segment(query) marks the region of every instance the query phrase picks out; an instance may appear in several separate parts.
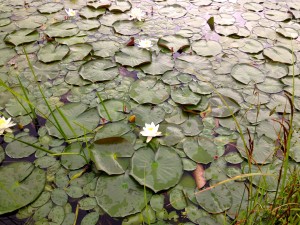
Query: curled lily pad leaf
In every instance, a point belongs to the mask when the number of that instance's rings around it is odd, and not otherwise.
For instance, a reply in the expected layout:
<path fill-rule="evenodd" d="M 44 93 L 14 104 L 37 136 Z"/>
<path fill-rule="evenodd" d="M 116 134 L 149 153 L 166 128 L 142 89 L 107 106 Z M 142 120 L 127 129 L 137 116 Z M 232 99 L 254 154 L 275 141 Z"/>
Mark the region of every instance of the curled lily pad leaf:
<path fill-rule="evenodd" d="M 116 68 L 116 64 L 110 61 L 111 60 L 100 59 L 99 60 L 95 60 L 89 61 L 81 66 L 79 72 L 83 79 L 89 80 L 93 82 L 111 80 L 117 76 L 118 74 L 118 69 Z"/>
<path fill-rule="evenodd" d="M 251 82 L 256 83 L 260 83 L 264 81 L 265 77 L 264 73 L 255 67 L 244 63 L 240 64 L 236 64 L 232 69 L 231 74 L 233 78 L 244 84 L 247 84 Z"/>
<path fill-rule="evenodd" d="M 34 201 L 40 194 L 43 190 L 45 185 L 46 177 L 45 173 L 42 169 L 36 168 L 29 162 L 16 162 L 0 168 L 0 183 L 1 187 L 0 192 L 0 197 L 1 201 L 0 208 L 0 215 L 9 212 L 11 212 L 24 206 Z"/>
<path fill-rule="evenodd" d="M 174 5 L 169 5 L 165 6 L 159 10 L 159 13 L 164 16 L 171 18 L 179 18 L 183 16 L 187 13 L 186 9 L 178 4 L 172 4 Z"/>
<path fill-rule="evenodd" d="M 55 137 L 62 138 L 62 137 L 71 138 L 78 137 L 90 132 L 95 129 L 98 124 L 100 120 L 96 109 L 87 110 L 87 105 L 80 103 L 71 103 L 61 107 L 59 110 L 56 110 L 51 114 L 46 123 L 46 127 L 50 135 L 57 136 Z M 71 125 L 72 129 L 68 126 Z M 68 123 L 64 120 L 68 120 Z M 58 127 L 57 122 L 60 126 Z M 54 121 L 54 117 L 56 118 Z"/>
<path fill-rule="evenodd" d="M 117 62 L 123 65 L 125 65 L 133 67 L 138 66 L 142 64 L 149 63 L 151 62 L 151 53 L 148 51 L 147 50 L 129 46 L 124 48 L 123 48 L 115 55 L 116 61 Z"/>
<path fill-rule="evenodd" d="M 104 210 L 111 216 L 118 217 L 122 217 L 140 212 L 141 212 L 147 202 L 145 202 L 144 195 L 148 201 L 151 197 L 151 192 L 136 183 L 127 173 L 123 175 L 113 176 L 107 176 L 103 175 L 99 177 L 96 188 L 95 195 L 96 200 L 100 207 Z"/>
<path fill-rule="evenodd" d="M 6 36 L 4 39 L 5 42 L 12 44 L 16 46 L 27 43 L 33 42 L 38 40 L 39 36 L 38 32 L 32 29 L 19 29 L 21 30 L 14 31 Z"/>
<path fill-rule="evenodd" d="M 210 98 L 209 101 L 211 108 L 211 112 L 212 116 L 217 117 L 226 117 L 231 116 L 238 111 L 239 111 L 240 107 L 238 103 L 237 103 L 232 99 L 224 96 L 221 98 L 218 96 L 217 96 Z"/>
<path fill-rule="evenodd" d="M 61 60 L 67 55 L 69 51 L 69 47 L 66 45 L 55 45 L 51 43 L 48 43 L 39 50 L 37 55 L 39 60 L 45 63 L 47 63 Z"/>
<path fill-rule="evenodd" d="M 225 185 L 220 185 L 208 190 L 200 193 L 195 192 L 196 198 L 200 206 L 204 208 L 207 212 L 212 213 L 219 213 L 223 212 L 231 207 L 233 201 L 231 192 L 228 189 Z"/>
<path fill-rule="evenodd" d="M 147 103 L 158 104 L 163 102 L 170 97 L 170 90 L 169 86 L 164 85 L 162 82 L 154 78 L 144 78 L 134 82 L 131 86 L 129 92 L 130 97 L 136 101 L 141 104 Z"/>
<path fill-rule="evenodd" d="M 133 155 L 134 151 L 133 145 L 125 139 L 120 137 L 111 137 L 103 139 L 98 139 L 92 147 L 90 148 L 92 153 L 92 158 L 98 170 L 106 171 L 105 172 L 110 175 L 113 174 L 120 174 L 124 173 L 126 168 L 128 164 L 128 159 Z"/>
<path fill-rule="evenodd" d="M 135 152 L 134 156 L 132 157 L 130 174 L 141 184 L 146 186 L 150 188 L 155 192 L 168 189 L 169 188 L 176 185 L 179 181 L 183 172 L 181 159 L 175 151 L 168 147 L 161 147 L 155 152 L 149 148 L 145 147 Z"/>
<path fill-rule="evenodd" d="M 209 41 L 201 40 L 196 42 L 195 41 L 192 45 L 192 48 L 198 55 L 203 56 L 214 56 L 222 52 L 222 47 L 218 42 L 214 41 Z"/>
<path fill-rule="evenodd" d="M 162 47 L 166 48 L 173 52 L 176 52 L 184 49 L 190 46 L 189 40 L 188 39 L 183 37 L 179 35 L 168 35 L 170 36 L 165 36 L 160 38 L 158 42 L 158 45 Z"/>
<path fill-rule="evenodd" d="M 292 64 L 296 62 L 297 59 L 295 54 L 288 49 L 284 47 L 280 46 L 274 46 L 276 47 L 272 47 L 264 49 L 263 54 L 275 62 L 279 62 L 288 64 Z"/>

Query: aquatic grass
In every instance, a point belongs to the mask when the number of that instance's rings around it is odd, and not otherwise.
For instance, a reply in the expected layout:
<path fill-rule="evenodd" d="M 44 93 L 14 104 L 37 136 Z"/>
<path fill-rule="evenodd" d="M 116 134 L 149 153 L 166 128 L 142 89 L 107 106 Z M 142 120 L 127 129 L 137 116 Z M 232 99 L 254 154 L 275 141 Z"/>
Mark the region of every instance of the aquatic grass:
<path fill-rule="evenodd" d="M 100 102 L 104 109 L 108 117 L 110 122 L 112 122 L 112 119 L 103 101 L 100 94 L 98 93 L 100 92 L 96 92 L 97 95 L 100 101 Z"/>

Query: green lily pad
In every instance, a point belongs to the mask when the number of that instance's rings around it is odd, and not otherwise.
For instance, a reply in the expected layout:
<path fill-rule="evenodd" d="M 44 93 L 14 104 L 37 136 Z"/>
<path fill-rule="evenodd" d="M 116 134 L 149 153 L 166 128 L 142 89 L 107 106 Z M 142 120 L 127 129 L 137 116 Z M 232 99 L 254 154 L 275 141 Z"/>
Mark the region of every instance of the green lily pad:
<path fill-rule="evenodd" d="M 40 27 L 47 22 L 47 17 L 39 15 L 33 15 L 35 16 L 30 16 L 27 18 L 23 20 L 16 21 L 18 27 L 22 28 L 33 29 Z"/>
<path fill-rule="evenodd" d="M 297 58 L 295 54 L 293 53 L 287 48 L 280 46 L 274 46 L 276 47 L 271 47 L 264 49 L 263 54 L 275 62 L 277 62 L 289 64 L 294 64 L 297 60 Z"/>
<path fill-rule="evenodd" d="M 240 47 L 239 48 L 241 51 L 252 54 L 261 52 L 264 48 L 264 47 L 261 42 L 258 41 L 253 39 L 243 39 L 243 45 Z"/>
<path fill-rule="evenodd" d="M 133 47 L 129 46 L 124 48 L 122 48 L 119 53 L 118 51 L 115 55 L 116 62 L 120 63 L 120 64 L 133 67 L 138 66 L 142 64 L 149 63 L 151 62 L 151 54 L 149 51 L 132 46 Z"/>
<path fill-rule="evenodd" d="M 229 26 L 227 25 L 232 25 L 234 24 L 236 19 L 235 18 L 233 15 L 221 13 L 222 14 L 218 14 L 214 16 L 214 20 L 216 24 L 220 25 L 224 25 Z"/>
<path fill-rule="evenodd" d="M 187 10 L 185 8 L 178 4 L 175 4 L 171 5 L 167 5 L 159 9 L 159 14 L 160 14 L 169 18 L 179 18 L 184 16 L 187 12 Z"/>
<path fill-rule="evenodd" d="M 95 193 L 95 197 L 100 207 L 104 210 L 111 216 L 118 217 L 122 217 L 140 212 L 142 211 L 146 204 L 144 197 L 149 201 L 151 197 L 151 192 L 139 185 L 127 174 L 123 175 L 111 176 L 107 176 L 103 175 L 99 177 L 96 188 Z"/>
<path fill-rule="evenodd" d="M 141 29 L 137 26 L 137 22 L 136 22 L 129 20 L 119 20 L 113 23 L 113 27 L 115 31 L 116 32 L 120 34 L 129 36 L 131 35 L 135 35 L 141 32 Z"/>
<path fill-rule="evenodd" d="M 218 42 L 214 41 L 210 41 L 200 40 L 201 41 L 197 41 L 193 43 L 192 44 L 192 48 L 198 55 L 203 56 L 213 56 L 217 55 L 222 52 L 222 47 Z"/>
<path fill-rule="evenodd" d="M 51 199 L 56 205 L 63 206 L 68 202 L 68 196 L 65 191 L 65 190 L 57 188 L 55 189 L 51 192 Z"/>
<path fill-rule="evenodd" d="M 131 9 L 131 5 L 132 6 L 130 2 L 125 0 L 116 0 L 116 2 L 114 2 L 110 5 L 109 10 L 110 12 L 117 13 L 122 13 Z"/>
<path fill-rule="evenodd" d="M 12 158 L 24 158 L 29 156 L 38 150 L 37 149 L 37 148 L 29 145 L 31 144 L 39 146 L 41 145 L 38 143 L 37 142 L 37 138 L 35 137 L 29 136 L 25 135 L 27 136 L 23 136 L 12 142 L 11 142 L 6 146 L 5 151 L 8 156 Z M 27 143 L 22 143 L 22 142 L 26 142 Z M 30 144 L 25 144 L 28 143 Z"/>
<path fill-rule="evenodd" d="M 84 7 L 79 11 L 79 15 L 87 19 L 93 19 L 97 18 L 102 15 L 105 14 L 106 10 L 103 8 L 96 9 L 89 7 Z"/>
<path fill-rule="evenodd" d="M 169 50 L 174 52 L 181 51 L 190 46 L 189 40 L 188 39 L 183 37 L 179 35 L 170 35 L 162 37 L 158 40 L 158 45 Z"/>
<path fill-rule="evenodd" d="M 160 144 L 168 146 L 173 146 L 180 142 L 180 141 L 184 139 L 184 137 L 185 137 L 181 128 L 181 127 L 175 124 L 161 124 L 160 129 L 163 135 L 159 140 L 160 142 Z"/>
<path fill-rule="evenodd" d="M 202 73 L 206 70 L 210 70 L 211 68 L 211 64 L 209 60 L 205 57 L 203 57 L 196 55 L 184 55 L 177 57 L 175 63 L 175 67 L 178 71 L 189 74 L 194 74 L 199 80 L 203 80 L 203 77 L 201 73 Z M 200 76 L 197 74 L 201 74 Z"/>
<path fill-rule="evenodd" d="M 101 139 L 112 137 L 119 137 L 127 133 L 131 130 L 131 126 L 130 128 L 129 124 L 125 123 L 122 121 L 118 122 L 110 123 L 104 125 L 96 134 L 94 139 L 96 140 Z"/>
<path fill-rule="evenodd" d="M 0 146 L 0 164 L 5 158 L 5 153 L 2 146 Z"/>
<path fill-rule="evenodd" d="M 183 130 L 183 133 L 187 136 L 195 136 L 199 134 L 202 130 L 203 129 L 203 125 L 201 120 L 199 116 L 197 115 L 190 115 L 188 119 L 183 123 L 179 126 L 181 126 Z"/>
<path fill-rule="evenodd" d="M 210 213 L 219 213 L 223 212 L 231 207 L 233 201 L 231 192 L 228 189 L 225 185 L 219 185 L 212 189 L 205 191 L 201 193 L 197 194 L 197 190 L 195 194 L 198 202 L 200 206 Z"/>
<path fill-rule="evenodd" d="M 127 117 L 126 113 L 127 113 L 131 110 L 130 105 L 126 102 L 120 100 L 110 99 L 111 100 L 107 100 L 103 101 L 103 103 L 99 104 L 97 108 L 100 116 L 105 119 L 109 121 L 111 118 L 111 122 L 122 120 Z M 105 105 L 105 109 L 104 107 Z"/>
<path fill-rule="evenodd" d="M 255 67 L 247 64 L 245 63 L 240 63 L 242 64 L 237 64 L 233 67 L 231 72 L 231 76 L 240 82 L 244 84 L 247 84 L 251 82 L 256 83 L 260 83 L 264 81 L 265 80 L 265 76 L 263 72 Z"/>
<path fill-rule="evenodd" d="M 219 117 L 224 118 L 222 117 L 227 117 L 231 116 L 238 111 L 239 111 L 240 107 L 238 103 L 237 103 L 232 99 L 224 96 L 223 95 L 221 99 L 219 96 L 215 96 L 211 98 L 210 97 L 209 101 L 211 108 L 211 115 L 215 117 Z"/>
<path fill-rule="evenodd" d="M 35 200 L 40 194 L 43 190 L 45 185 L 46 177 L 45 173 L 42 169 L 36 168 L 29 162 L 16 162 L 0 168 L 0 186 L 1 184 L 0 195 L 1 202 L 0 207 L 0 215 L 6 213 L 11 212 L 22 207 L 27 205 Z"/>
<path fill-rule="evenodd" d="M 109 57 L 115 55 L 116 52 L 120 49 L 120 45 L 118 42 L 114 41 L 99 41 L 91 43 L 93 47 L 94 53 L 95 56 L 102 57 L 102 58 Z"/>
<path fill-rule="evenodd" d="M 39 37 L 39 33 L 36 30 L 32 29 L 19 29 L 21 30 L 14 31 L 6 36 L 5 35 L 4 41 L 10 44 L 12 44 L 16 46 L 23 44 L 32 42 L 37 41 Z"/>
<path fill-rule="evenodd" d="M 173 101 L 179 104 L 196 105 L 201 101 L 201 95 L 199 95 L 191 91 L 188 86 L 185 86 L 181 87 L 176 87 L 171 89 L 171 97 Z"/>
<path fill-rule="evenodd" d="M 135 152 L 132 158 L 130 174 L 142 185 L 147 186 L 155 192 L 168 189 L 171 187 L 176 185 L 179 181 L 183 172 L 181 159 L 175 151 L 168 147 L 161 147 L 154 153 L 150 148 L 144 147 Z"/>
<path fill-rule="evenodd" d="M 73 138 L 81 136 L 90 132 L 95 129 L 98 124 L 100 120 L 96 109 L 91 109 L 87 110 L 88 106 L 81 103 L 71 103 L 60 107 L 60 111 L 56 110 L 50 115 L 46 123 L 46 127 L 50 135 L 60 138 L 64 138 L 64 134 L 68 138 Z M 60 132 L 58 125 L 58 122 L 63 132 Z M 63 118 L 60 113 L 61 113 L 65 116 Z M 66 122 L 64 118 L 66 118 L 68 122 Z M 70 129 L 69 124 L 72 128 L 74 129 Z"/>
<path fill-rule="evenodd" d="M 189 158 L 198 163 L 202 163 L 207 164 L 213 161 L 215 153 L 215 152 L 208 151 L 208 150 L 205 145 L 205 144 L 200 144 L 195 140 L 185 140 L 183 144 L 183 148 L 185 153 L 186 153 Z M 207 144 L 207 143 L 210 145 L 214 145 L 212 142 L 210 143 L 207 141 L 204 142 Z"/>
<path fill-rule="evenodd" d="M 160 75 L 165 73 L 165 72 L 173 70 L 174 64 L 174 62 L 171 57 L 165 54 L 160 54 L 157 56 L 153 54 L 152 57 L 151 63 L 140 67 L 143 71 L 144 73 L 154 75 Z"/>
<path fill-rule="evenodd" d="M 98 212 L 92 212 L 88 213 L 83 219 L 82 218 L 81 225 L 96 225 L 98 221 L 100 216 Z"/>
<path fill-rule="evenodd" d="M 66 169 L 75 170 L 81 168 L 85 165 L 87 164 L 87 163 L 83 156 L 87 157 L 89 160 L 89 154 L 86 148 L 83 151 L 83 148 L 80 143 L 72 143 L 72 144 L 68 146 L 64 149 L 64 153 L 76 153 L 79 155 L 62 155 L 61 158 L 61 163 Z"/>
<path fill-rule="evenodd" d="M 73 36 L 79 33 L 79 30 L 76 24 L 69 22 L 65 22 L 65 21 L 63 22 L 58 22 L 50 25 L 44 32 L 50 37 L 59 37 L 63 38 L 64 37 L 68 37 Z"/>
<path fill-rule="evenodd" d="M 169 98 L 170 94 L 170 90 L 169 86 L 164 85 L 162 82 L 154 78 L 145 78 L 137 80 L 131 85 L 129 92 L 130 97 L 137 102 L 141 104 L 150 103 L 154 104 L 158 104 L 163 102 Z"/>
<path fill-rule="evenodd" d="M 93 82 L 111 80 L 116 77 L 119 73 L 115 63 L 114 63 L 109 60 L 103 59 L 99 59 L 97 60 L 93 60 L 89 61 L 81 66 L 79 70 L 79 74 L 81 75 L 83 79 L 89 80 Z"/>
<path fill-rule="evenodd" d="M 151 124 L 152 121 L 154 124 L 158 124 L 162 122 L 163 121 L 165 116 L 165 112 L 161 107 L 157 106 L 153 107 L 144 105 L 138 105 L 138 106 L 132 109 L 133 115 L 135 115 L 135 124 L 139 126 L 143 126 L 146 124 L 144 123 Z"/>
<path fill-rule="evenodd" d="M 62 223 L 65 217 L 65 215 L 64 208 L 61 206 L 54 206 L 49 213 L 48 218 L 48 219 L 52 221 L 51 222 L 55 223 L 60 224 Z"/>
<path fill-rule="evenodd" d="M 192 92 L 203 95 L 207 95 L 212 93 L 213 92 L 213 88 L 211 84 L 207 83 L 208 82 L 196 81 L 197 82 L 193 81 L 195 82 L 190 82 L 188 85 Z"/>
<path fill-rule="evenodd" d="M 69 47 L 66 45 L 55 45 L 51 43 L 47 43 L 46 45 L 41 48 L 39 50 L 37 55 L 39 60 L 45 63 L 47 63 L 62 60 L 69 52 Z"/>
<path fill-rule="evenodd" d="M 16 53 L 13 49 L 9 48 L 3 48 L 1 49 L 0 50 L 0 66 L 2 66 L 6 64 L 6 62 L 14 56 L 16 55 Z"/>
<path fill-rule="evenodd" d="M 295 39 L 297 38 L 299 34 L 298 31 L 292 28 L 285 28 L 279 27 L 281 28 L 277 28 L 276 31 L 278 33 L 284 36 L 284 37 L 289 38 Z"/>
<path fill-rule="evenodd" d="M 104 171 L 109 175 L 114 174 L 121 174 L 125 172 L 126 166 L 129 164 L 127 159 L 132 156 L 134 152 L 134 148 L 132 144 L 127 140 L 123 138 L 119 137 L 110 137 L 103 139 L 97 139 L 94 144 L 90 149 L 92 154 L 92 158 L 95 164 L 97 169 Z"/>
<path fill-rule="evenodd" d="M 41 13 L 44 13 L 49 14 L 57 12 L 64 8 L 63 4 L 56 2 L 48 2 L 50 3 L 46 3 L 41 5 L 36 9 Z"/>
<path fill-rule="evenodd" d="M 265 18 L 278 22 L 284 21 L 290 19 L 291 19 L 291 14 L 287 12 L 283 12 L 278 10 L 266 10 L 264 13 Z"/>

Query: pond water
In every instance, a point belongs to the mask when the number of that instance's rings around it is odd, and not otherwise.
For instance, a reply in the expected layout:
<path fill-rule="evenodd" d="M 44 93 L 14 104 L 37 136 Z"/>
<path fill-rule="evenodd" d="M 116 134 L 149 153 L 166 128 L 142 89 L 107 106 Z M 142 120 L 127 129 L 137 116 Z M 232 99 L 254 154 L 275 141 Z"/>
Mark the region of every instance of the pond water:
<path fill-rule="evenodd" d="M 271 202 L 277 187 L 277 180 L 285 153 L 281 141 L 285 134 L 283 127 L 291 126 L 294 132 L 289 153 L 289 169 L 299 170 L 300 155 L 299 151 L 300 93 L 299 35 L 300 4 L 299 0 L 140 0 L 0 0 L 0 115 L 11 119 L 16 125 L 11 128 L 13 133 L 5 132 L 0 138 L 0 224 L 80 224 L 84 225 L 103 224 L 123 225 L 136 224 L 232 224 L 234 220 L 239 221 L 249 202 L 249 187 L 253 188 Z M 273 174 L 265 179 L 261 176 L 246 176 L 250 173 Z M 291 115 L 295 119 L 290 123 Z"/>

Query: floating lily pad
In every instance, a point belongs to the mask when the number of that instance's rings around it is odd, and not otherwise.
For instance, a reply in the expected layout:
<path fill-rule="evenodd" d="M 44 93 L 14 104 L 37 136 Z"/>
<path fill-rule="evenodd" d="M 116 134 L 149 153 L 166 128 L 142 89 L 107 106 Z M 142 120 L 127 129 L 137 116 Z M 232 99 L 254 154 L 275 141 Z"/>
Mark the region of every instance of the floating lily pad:
<path fill-rule="evenodd" d="M 16 162 L 0 168 L 0 183 L 1 187 L 0 192 L 0 197 L 1 201 L 0 208 L 0 214 L 8 213 L 27 205 L 35 200 L 40 194 L 43 190 L 45 185 L 46 177 L 45 173 L 42 169 L 36 168 L 29 162 Z"/>
<path fill-rule="evenodd" d="M 199 80 L 203 80 L 203 77 L 201 73 L 207 70 L 211 69 L 211 64 L 209 60 L 205 57 L 203 57 L 196 55 L 183 55 L 176 58 L 175 64 L 175 68 L 181 72 L 190 74 L 194 74 Z"/>
<path fill-rule="evenodd" d="M 16 46 L 27 43 L 33 42 L 38 40 L 39 36 L 38 32 L 32 29 L 19 29 L 21 30 L 14 31 L 6 36 L 4 39 L 5 42 L 12 44 Z"/>
<path fill-rule="evenodd" d="M 18 27 L 23 28 L 32 29 L 40 27 L 47 22 L 47 17 L 39 15 L 35 15 L 37 16 L 30 16 L 27 18 L 23 20 L 17 21 L 16 22 L 18 26 Z"/>
<path fill-rule="evenodd" d="M 289 12 L 284 12 L 277 10 L 266 10 L 264 13 L 265 17 L 270 20 L 272 20 L 278 22 L 284 21 L 290 19 L 291 19 L 291 14 L 287 13 Z"/>
<path fill-rule="evenodd" d="M 109 175 L 114 174 L 120 174 L 124 173 L 126 168 L 128 165 L 128 159 L 133 155 L 134 151 L 133 145 L 125 139 L 120 137 L 110 137 L 103 139 L 97 139 L 94 144 L 90 149 L 92 153 L 92 158 L 95 164 L 97 169 L 104 171 Z"/>
<path fill-rule="evenodd" d="M 58 112 L 58 110 L 56 110 L 51 114 L 46 123 L 46 127 L 50 135 L 57 136 L 55 137 L 61 138 L 65 137 L 69 138 L 73 138 L 81 136 L 92 131 L 98 124 L 100 120 L 96 109 L 91 109 L 87 110 L 87 105 L 80 103 L 71 103 L 61 107 Z M 72 128 L 70 130 L 69 124 Z M 59 130 L 61 126 L 62 131 Z M 64 120 L 67 119 L 68 123 Z"/>
<path fill-rule="evenodd" d="M 172 4 L 174 5 L 169 5 L 165 6 L 160 9 L 159 8 L 159 13 L 164 16 L 171 18 L 179 18 L 183 16 L 187 13 L 186 9 L 178 4 Z"/>
<path fill-rule="evenodd" d="M 103 8 L 96 9 L 89 7 L 84 7 L 79 11 L 79 15 L 87 19 L 92 19 L 97 18 L 102 15 L 106 13 L 104 12 L 107 11 Z"/>
<path fill-rule="evenodd" d="M 120 13 L 130 10 L 132 5 L 131 4 L 129 1 L 123 0 L 116 0 L 116 2 L 114 2 L 110 5 L 109 10 L 110 11 L 114 13 Z"/>
<path fill-rule="evenodd" d="M 52 3 L 51 2 L 43 4 L 38 7 L 38 11 L 41 13 L 45 13 L 49 14 L 57 12 L 64 8 L 63 4 L 54 2 Z"/>
<path fill-rule="evenodd" d="M 214 20 L 216 24 L 223 25 L 233 25 L 235 21 L 235 17 L 231 15 L 227 14 L 223 14 L 225 13 L 222 14 L 218 14 L 214 16 Z"/>
<path fill-rule="evenodd" d="M 144 123 L 151 124 L 152 121 L 154 124 L 158 124 L 162 122 L 163 121 L 165 116 L 165 112 L 161 107 L 157 106 L 154 107 L 150 106 L 142 105 L 138 105 L 138 106 L 132 109 L 133 113 L 134 116 L 135 114 L 135 123 L 139 126 L 143 126 L 146 124 Z"/>
<path fill-rule="evenodd" d="M 2 66 L 6 64 L 6 62 L 14 56 L 15 56 L 16 52 L 13 49 L 9 48 L 2 48 L 4 49 L 0 49 L 0 66 Z"/>
<path fill-rule="evenodd" d="M 169 86 L 164 85 L 161 81 L 159 81 L 154 78 L 153 79 L 149 78 L 146 78 L 135 81 L 131 86 L 129 92 L 130 97 L 139 103 L 142 104 L 148 103 L 157 104 L 164 102 L 165 100 L 169 98 L 170 94 L 170 90 Z"/>
<path fill-rule="evenodd" d="M 192 48 L 198 55 L 203 56 L 214 56 L 222 52 L 222 47 L 218 42 L 214 41 L 209 41 L 201 40 L 196 42 L 195 41 L 192 45 Z"/>
<path fill-rule="evenodd" d="M 36 137 L 28 136 L 27 135 L 19 138 L 17 139 L 19 140 L 13 140 L 15 141 L 11 142 L 6 146 L 5 151 L 8 156 L 12 158 L 24 158 L 29 156 L 35 152 L 36 150 L 37 152 L 37 148 L 34 147 L 29 144 L 40 146 L 37 142 L 37 138 Z"/>
<path fill-rule="evenodd" d="M 243 39 L 243 43 L 244 43 L 239 49 L 244 52 L 252 54 L 261 52 L 264 48 L 262 44 L 258 41 L 253 39 Z"/>
<path fill-rule="evenodd" d="M 169 49 L 171 51 L 175 52 L 180 51 L 190 46 L 189 40 L 188 39 L 183 37 L 179 35 L 170 35 L 162 37 L 161 37 L 158 42 L 158 45 L 165 48 Z"/>
<path fill-rule="evenodd" d="M 120 45 L 118 42 L 114 41 L 97 41 L 99 42 L 95 42 L 91 43 L 93 47 L 95 57 L 96 56 L 105 58 L 106 57 L 112 56 L 120 49 Z"/>
<path fill-rule="evenodd" d="M 109 121 L 110 120 L 112 121 L 110 122 L 122 120 L 127 117 L 126 112 L 127 114 L 130 110 L 130 105 L 127 103 L 123 101 L 111 99 L 112 100 L 109 100 L 103 101 L 103 105 L 102 103 L 98 105 L 98 111 L 101 117 L 104 118 Z M 104 107 L 105 105 L 105 109 Z"/>
<path fill-rule="evenodd" d="M 87 31 L 96 29 L 100 28 L 101 24 L 96 20 L 86 19 L 88 20 L 82 20 L 76 23 L 78 27 L 81 31 Z"/>
<path fill-rule="evenodd" d="M 244 84 L 247 84 L 251 82 L 256 83 L 260 83 L 264 81 L 265 80 L 265 76 L 264 73 L 255 67 L 244 63 L 240 64 L 236 64 L 232 69 L 231 74 L 235 79 Z"/>
<path fill-rule="evenodd" d="M 183 172 L 181 159 L 175 151 L 168 147 L 161 147 L 154 153 L 150 148 L 144 147 L 135 152 L 134 156 L 132 157 L 130 174 L 142 185 L 144 185 L 150 188 L 155 192 L 168 189 L 169 188 L 176 185 L 179 181 Z"/>
<path fill-rule="evenodd" d="M 274 46 L 276 47 L 272 47 L 264 49 L 263 54 L 267 57 L 274 61 L 274 62 L 278 62 L 282 63 L 291 64 L 295 63 L 297 59 L 295 54 L 293 53 L 288 49 L 284 47 L 280 46 Z"/>
<path fill-rule="evenodd" d="M 145 189 L 136 182 L 127 174 L 122 175 L 114 176 L 107 176 L 103 175 L 99 177 L 95 193 L 95 197 L 100 207 L 104 210 L 111 216 L 118 217 L 122 217 L 140 212 L 144 208 L 146 203 L 144 197 L 149 200 L 150 200 L 152 193 Z"/>
<path fill-rule="evenodd" d="M 135 35 L 141 32 L 141 29 L 137 26 L 136 22 L 129 20 L 119 20 L 113 23 L 113 27 L 115 31 L 116 32 L 123 35 Z"/>
<path fill-rule="evenodd" d="M 79 143 L 72 143 L 72 144 L 68 146 L 64 149 L 64 153 L 66 153 L 66 154 L 61 156 L 61 164 L 66 168 L 71 170 L 75 170 L 81 168 L 88 163 L 87 162 L 86 160 L 89 160 L 89 154 L 87 150 L 88 149 L 83 149 L 82 145 Z M 74 155 L 66 155 L 69 154 L 71 154 L 69 153 L 74 153 Z M 86 158 L 86 159 L 83 157 L 84 155 Z"/>
<path fill-rule="evenodd" d="M 159 140 L 160 142 L 160 144 L 168 146 L 173 146 L 183 140 L 185 136 L 184 135 L 181 128 L 177 125 L 173 124 L 161 124 L 160 129 L 163 135 Z"/>
<path fill-rule="evenodd" d="M 183 147 L 184 151 L 187 155 L 189 158 L 198 163 L 202 163 L 207 164 L 213 161 L 213 157 L 215 154 L 215 152 L 212 152 L 210 151 L 206 148 L 205 144 L 201 145 L 195 140 L 186 140 L 185 142 L 184 140 Z M 212 142 L 210 145 L 214 145 Z M 207 140 L 206 143 L 208 143 Z"/>
<path fill-rule="evenodd" d="M 69 52 L 69 47 L 66 45 L 55 45 L 51 43 L 48 43 L 39 50 L 37 55 L 39 60 L 45 63 L 47 63 L 62 60 Z"/>
<path fill-rule="evenodd" d="M 101 59 L 97 59 L 99 60 L 93 60 L 89 61 L 81 66 L 79 72 L 83 79 L 89 80 L 93 82 L 111 80 L 116 77 L 119 73 L 115 63 L 114 63 L 109 60 Z"/>
<path fill-rule="evenodd" d="M 44 32 L 50 37 L 68 37 L 76 35 L 79 31 L 79 30 L 76 24 L 69 22 L 59 22 L 52 24 L 48 27 L 47 28 Z"/>
<path fill-rule="evenodd" d="M 120 50 L 120 52 L 117 52 L 115 55 L 116 62 L 120 63 L 120 64 L 129 66 L 133 67 L 138 66 L 142 64 L 149 63 L 151 62 L 151 53 L 148 51 L 147 50 L 134 47 L 125 47 Z"/>
<path fill-rule="evenodd" d="M 171 97 L 173 100 L 175 102 L 179 104 L 196 105 L 201 101 L 201 96 L 191 91 L 188 86 L 185 86 L 181 87 L 176 87 L 171 89 Z"/>
<path fill-rule="evenodd" d="M 238 111 L 239 111 L 240 107 L 238 103 L 237 103 L 232 99 L 224 96 L 221 98 L 218 96 L 216 96 L 211 98 L 210 97 L 209 101 L 211 108 L 211 115 L 215 117 L 226 117 L 231 116 Z"/>
<path fill-rule="evenodd" d="M 97 132 L 95 136 L 95 140 L 107 138 L 112 137 L 119 137 L 127 133 L 131 130 L 131 128 L 128 124 L 121 121 L 119 122 L 109 123 L 105 125 Z"/>
<path fill-rule="evenodd" d="M 292 28 L 278 28 L 277 27 L 276 32 L 282 35 L 287 38 L 289 38 L 296 39 L 298 36 L 299 35 L 297 30 L 296 30 Z"/>
<path fill-rule="evenodd" d="M 154 55 L 152 55 L 152 57 L 151 64 L 148 64 L 141 67 L 141 68 L 145 73 L 153 75 L 160 75 L 165 73 L 165 72 L 173 70 L 174 64 L 174 62 L 170 56 L 163 54 L 159 54 L 158 56 Z"/>

